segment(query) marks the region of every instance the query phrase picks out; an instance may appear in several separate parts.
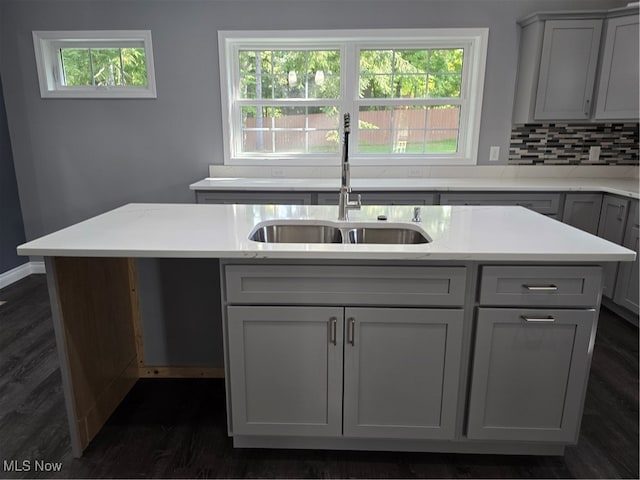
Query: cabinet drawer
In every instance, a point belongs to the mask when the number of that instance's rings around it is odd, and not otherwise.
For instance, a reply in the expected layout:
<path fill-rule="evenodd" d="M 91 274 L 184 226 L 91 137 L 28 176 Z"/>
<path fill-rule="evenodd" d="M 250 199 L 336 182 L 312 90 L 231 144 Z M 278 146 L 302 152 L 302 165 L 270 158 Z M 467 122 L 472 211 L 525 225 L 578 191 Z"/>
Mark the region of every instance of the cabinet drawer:
<path fill-rule="evenodd" d="M 567 267 L 503 266 L 484 266 L 482 270 L 482 275 L 480 293 L 480 304 L 485 305 L 537 306 L 594 306 L 598 304 L 601 287 L 601 267 Z"/>
<path fill-rule="evenodd" d="M 311 194 L 302 192 L 246 192 L 224 191 L 196 191 L 196 203 L 211 204 L 261 204 L 304 205 L 311 204 Z"/>
<path fill-rule="evenodd" d="M 428 192 L 412 192 L 408 193 L 400 192 L 392 192 L 356 191 L 351 194 L 354 199 L 360 193 L 362 204 L 366 205 L 435 205 L 435 194 Z M 337 205 L 339 198 L 338 192 L 333 193 L 318 193 L 318 205 Z"/>
<path fill-rule="evenodd" d="M 440 195 L 440 205 L 517 205 L 525 207 L 545 215 L 554 215 L 560 213 L 560 194 L 548 193 L 448 193 Z"/>
<path fill-rule="evenodd" d="M 286 265 L 226 265 L 225 270 L 226 297 L 228 304 L 293 305 L 325 305 L 448 306 L 461 306 L 464 302 L 466 267 L 410 267 Z"/>

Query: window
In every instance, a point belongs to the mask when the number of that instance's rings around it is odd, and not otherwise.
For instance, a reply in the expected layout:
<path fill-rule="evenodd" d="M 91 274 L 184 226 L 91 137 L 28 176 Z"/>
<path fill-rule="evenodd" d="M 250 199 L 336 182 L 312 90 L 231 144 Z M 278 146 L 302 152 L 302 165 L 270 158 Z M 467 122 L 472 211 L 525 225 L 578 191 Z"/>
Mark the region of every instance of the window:
<path fill-rule="evenodd" d="M 33 36 L 40 87 L 42 97 L 133 98 L 156 98 L 151 39 L 151 32 L 145 31 L 34 31 Z"/>
<path fill-rule="evenodd" d="M 351 113 L 350 159 L 355 163 L 365 165 L 401 165 L 472 164 L 476 162 L 488 29 L 429 29 L 416 30 L 219 32 L 225 164 L 248 165 L 330 165 L 339 161 L 341 148 L 341 120 L 343 112 Z"/>

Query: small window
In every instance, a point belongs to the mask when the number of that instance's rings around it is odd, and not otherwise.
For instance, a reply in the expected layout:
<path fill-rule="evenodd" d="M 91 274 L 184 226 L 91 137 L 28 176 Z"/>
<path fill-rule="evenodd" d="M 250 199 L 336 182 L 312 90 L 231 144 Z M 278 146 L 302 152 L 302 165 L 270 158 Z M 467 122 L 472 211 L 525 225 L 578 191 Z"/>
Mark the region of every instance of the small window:
<path fill-rule="evenodd" d="M 39 80 L 42 98 L 60 97 L 75 98 L 155 98 L 156 94 L 150 31 L 91 31 L 87 32 L 75 31 L 34 31 L 33 34 Z"/>

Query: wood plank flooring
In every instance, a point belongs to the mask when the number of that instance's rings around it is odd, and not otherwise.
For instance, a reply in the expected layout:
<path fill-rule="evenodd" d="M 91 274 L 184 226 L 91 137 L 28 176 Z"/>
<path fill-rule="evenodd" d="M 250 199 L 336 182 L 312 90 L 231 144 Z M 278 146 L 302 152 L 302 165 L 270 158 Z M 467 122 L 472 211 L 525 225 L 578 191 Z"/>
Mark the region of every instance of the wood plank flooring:
<path fill-rule="evenodd" d="M 0 466 L 0 478 L 410 478 L 639 478 L 638 387 L 638 329 L 606 310 L 602 311 L 591 371 L 580 440 L 577 446 L 568 447 L 564 457 L 553 457 L 335 451 L 234 449 L 226 431 L 224 381 L 217 379 L 141 379 L 91 444 L 82 459 L 72 459 L 45 279 L 44 275 L 32 275 L 0 291 L 0 299 L 8 302 L 0 307 Z M 36 461 L 59 463 L 60 471 L 36 471 Z M 7 470 L 12 459 L 24 471 Z"/>

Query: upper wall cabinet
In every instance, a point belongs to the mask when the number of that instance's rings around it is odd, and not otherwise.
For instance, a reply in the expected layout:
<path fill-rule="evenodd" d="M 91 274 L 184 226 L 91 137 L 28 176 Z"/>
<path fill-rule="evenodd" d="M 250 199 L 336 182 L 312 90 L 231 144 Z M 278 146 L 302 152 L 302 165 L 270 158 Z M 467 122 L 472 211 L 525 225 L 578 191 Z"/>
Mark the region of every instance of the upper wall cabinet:
<path fill-rule="evenodd" d="M 565 19 L 557 20 L 543 19 L 536 16 L 527 23 L 522 23 L 516 96 L 514 107 L 514 123 L 525 123 L 544 120 L 586 120 L 590 118 L 602 27 L 602 19 Z"/>
<path fill-rule="evenodd" d="M 639 42 L 639 15 L 636 14 L 613 18 L 607 20 L 595 115 L 595 119 L 639 119 L 639 59 L 640 55 Z"/>
<path fill-rule="evenodd" d="M 571 119 L 589 119 L 599 48 L 602 24 L 602 20 L 560 20 L 558 21 L 546 21 L 545 24 L 537 92 L 535 105 L 534 118 L 540 120 Z"/>
<path fill-rule="evenodd" d="M 600 11 L 561 13 L 542 13 L 529 16 L 519 22 L 521 28 L 519 58 L 513 121 L 517 124 L 541 121 L 577 121 L 638 119 L 638 10 L 628 8 L 614 11 Z"/>

